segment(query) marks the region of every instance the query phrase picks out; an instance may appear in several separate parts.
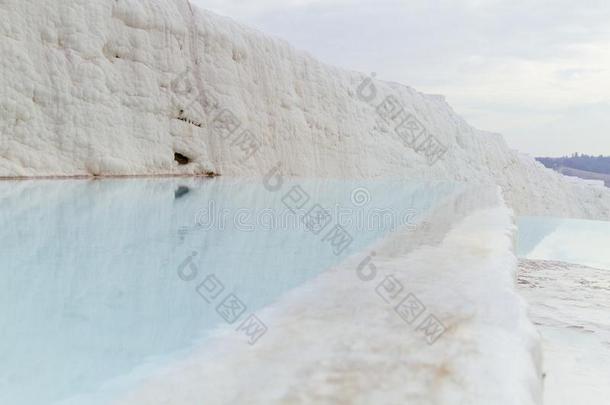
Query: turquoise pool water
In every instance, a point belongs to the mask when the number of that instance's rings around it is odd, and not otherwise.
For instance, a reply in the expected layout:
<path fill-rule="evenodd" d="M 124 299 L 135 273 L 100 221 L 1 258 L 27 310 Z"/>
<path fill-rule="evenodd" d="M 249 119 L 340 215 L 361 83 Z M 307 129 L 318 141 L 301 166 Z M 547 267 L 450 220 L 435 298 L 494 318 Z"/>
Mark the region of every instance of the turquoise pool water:
<path fill-rule="evenodd" d="M 278 190 L 263 186 L 259 180 L 245 181 L 190 179 L 83 180 L 0 182 L 0 284 L 3 288 L 0 297 L 0 404 L 44 404 L 103 403 L 151 370 L 181 356 L 216 327 L 227 322 L 218 310 L 220 302 L 231 293 L 244 305 L 243 313 L 232 322 L 238 326 L 247 316 L 351 254 L 357 252 L 399 226 L 415 226 L 428 211 L 457 189 L 448 183 L 311 181 L 285 182 Z M 208 303 L 196 289 L 212 275 L 224 289 Z M 351 243 L 329 231 L 340 223 Z M 316 207 L 325 207 L 330 218 L 320 214 Z M 302 222 L 308 214 L 317 221 Z M 328 227 L 319 229 L 326 218 Z"/>
<path fill-rule="evenodd" d="M 530 259 L 560 261 L 610 270 L 610 222 L 540 217 L 520 217 L 518 221 L 518 236 L 517 253 L 519 257 Z"/>

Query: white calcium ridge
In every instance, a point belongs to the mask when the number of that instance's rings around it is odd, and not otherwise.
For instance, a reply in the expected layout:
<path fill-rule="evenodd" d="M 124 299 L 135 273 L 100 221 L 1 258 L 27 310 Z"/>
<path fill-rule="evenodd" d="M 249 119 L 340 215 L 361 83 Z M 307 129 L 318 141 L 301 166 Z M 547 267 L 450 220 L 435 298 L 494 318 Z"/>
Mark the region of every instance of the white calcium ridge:
<path fill-rule="evenodd" d="M 412 404 L 533 405 L 542 403 L 542 379 L 539 337 L 528 318 L 525 304 L 515 291 L 516 259 L 512 251 L 513 217 L 495 189 L 474 189 L 448 200 L 430 215 L 415 231 L 405 229 L 392 234 L 369 251 L 358 254 L 285 295 L 272 305 L 257 312 L 267 322 L 268 332 L 252 346 L 247 345 L 247 337 L 235 332 L 235 326 L 221 327 L 186 359 L 168 365 L 163 370 L 134 387 L 115 403 L 121 405 L 204 404 Z M 426 308 L 405 312 L 414 316 L 403 317 L 393 308 L 409 292 Z M 396 301 L 377 285 L 390 275 L 404 287 Z M 436 334 L 423 325 L 430 315 L 442 321 L 445 333 Z"/>
<path fill-rule="evenodd" d="M 0 102 L 0 177 L 193 174 L 218 174 L 232 176 L 261 176 L 280 162 L 285 175 L 350 178 L 398 177 L 454 180 L 498 184 L 504 189 L 506 201 L 520 214 L 610 219 L 610 194 L 606 189 L 581 182 L 572 182 L 507 147 L 501 136 L 477 130 L 456 115 L 442 97 L 422 94 L 407 86 L 375 80 L 368 82 L 366 75 L 330 67 L 276 39 L 200 9 L 183 0 L 57 0 L 49 3 L 29 0 L 1 0 L 0 5 L 0 79 L 3 87 Z M 405 140 L 405 126 L 395 129 L 404 116 L 395 114 L 401 108 L 431 136 Z M 376 107 L 381 106 L 390 122 L 385 122 Z M 396 102 L 382 104 L 388 95 Z"/>

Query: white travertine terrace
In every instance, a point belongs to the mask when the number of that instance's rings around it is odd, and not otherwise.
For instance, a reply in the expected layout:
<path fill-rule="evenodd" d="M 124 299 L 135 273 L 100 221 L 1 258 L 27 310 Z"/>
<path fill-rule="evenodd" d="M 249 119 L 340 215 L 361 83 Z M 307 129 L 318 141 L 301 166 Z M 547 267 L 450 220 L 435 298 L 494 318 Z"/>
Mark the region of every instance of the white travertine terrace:
<path fill-rule="evenodd" d="M 0 0 L 0 85 L 0 177 L 196 174 L 219 174 L 229 176 L 261 176 L 280 162 L 285 175 L 351 178 L 393 177 L 439 179 L 497 184 L 501 186 L 508 204 L 519 214 L 567 216 L 589 218 L 610 218 L 610 193 L 602 188 L 568 180 L 542 167 L 531 158 L 509 149 L 500 135 L 479 131 L 457 116 L 441 96 L 424 95 L 407 86 L 374 80 L 376 98 L 370 102 L 363 101 L 361 84 L 368 76 L 328 66 L 276 39 L 190 5 L 186 0 L 68 0 L 46 1 Z M 390 94 L 448 149 L 441 159 L 430 167 L 425 156 L 404 145 L 394 129 L 384 124 L 375 109 Z M 225 139 L 214 129 L 223 110 L 239 120 L 240 128 Z M 243 152 L 251 138 L 261 147 L 247 160 Z M 253 138 L 242 136 L 246 129 Z"/>

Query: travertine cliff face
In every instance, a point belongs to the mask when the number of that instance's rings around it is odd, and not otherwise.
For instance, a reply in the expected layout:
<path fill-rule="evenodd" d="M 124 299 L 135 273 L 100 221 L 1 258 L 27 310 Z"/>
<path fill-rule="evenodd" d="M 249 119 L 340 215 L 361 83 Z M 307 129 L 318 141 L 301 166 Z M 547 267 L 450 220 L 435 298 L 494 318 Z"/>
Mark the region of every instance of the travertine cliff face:
<path fill-rule="evenodd" d="M 46 1 L 0 0 L 0 132 L 0 177 L 43 176 L 175 174 L 220 174 L 230 176 L 260 176 L 279 165 L 286 175 L 351 178 L 398 177 L 446 179 L 499 184 L 503 188 L 507 202 L 519 213 L 599 218 L 610 218 L 610 193 L 606 190 L 568 181 L 526 157 L 508 149 L 501 136 L 476 130 L 455 114 L 442 97 L 426 95 L 405 86 L 378 81 L 362 74 L 340 70 L 323 64 L 283 42 L 192 6 L 186 0 L 69 0 Z"/>

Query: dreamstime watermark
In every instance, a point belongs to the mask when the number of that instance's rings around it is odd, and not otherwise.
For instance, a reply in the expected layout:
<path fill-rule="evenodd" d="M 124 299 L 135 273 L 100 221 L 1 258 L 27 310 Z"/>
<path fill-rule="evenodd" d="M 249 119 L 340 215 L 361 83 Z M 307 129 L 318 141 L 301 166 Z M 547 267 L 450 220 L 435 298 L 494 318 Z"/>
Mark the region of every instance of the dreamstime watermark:
<path fill-rule="evenodd" d="M 389 305 L 391 305 L 394 311 L 403 321 L 409 325 L 415 325 L 415 330 L 424 334 L 427 344 L 432 345 L 445 333 L 446 328 L 440 320 L 434 315 L 430 313 L 424 318 L 421 317 L 426 311 L 426 307 L 417 297 L 414 293 L 406 292 L 403 284 L 392 275 L 386 275 L 384 278 L 375 288 L 376 293 Z M 372 259 L 376 256 L 376 252 L 371 252 L 371 254 L 363 259 L 358 265 L 356 269 L 356 274 L 359 279 L 364 282 L 370 282 L 376 279 L 378 274 L 378 269 Z M 416 324 L 417 319 L 422 321 Z"/>
<path fill-rule="evenodd" d="M 260 209 L 242 208 L 233 210 L 218 207 L 216 201 L 210 200 L 207 207 L 199 212 L 196 219 L 197 226 L 206 231 L 213 230 L 224 230 L 231 229 L 243 232 L 266 231 L 276 231 L 309 230 L 306 219 L 310 209 L 306 208 L 292 207 L 285 206 L 279 210 L 270 208 Z M 336 203 L 332 208 L 326 209 L 330 216 L 337 219 L 338 224 L 345 228 L 358 232 L 394 231 L 405 226 L 410 230 L 415 230 L 417 213 L 414 209 L 407 209 L 402 212 L 398 212 L 392 209 L 372 208 L 344 207 Z M 286 194 L 284 201 L 287 205 L 292 199 L 291 194 Z M 296 189 L 291 192 L 295 193 L 300 189 Z"/>
<path fill-rule="evenodd" d="M 355 239 L 348 230 L 334 219 L 330 211 L 317 202 L 312 201 L 310 194 L 300 185 L 294 185 L 288 191 L 284 187 L 285 179 L 281 172 L 281 163 L 280 161 L 263 176 L 262 183 L 264 188 L 271 193 L 283 192 L 281 199 L 282 202 L 287 209 L 296 214 L 298 210 L 305 210 L 305 214 L 299 218 L 304 225 L 306 230 L 316 236 L 321 236 L 321 242 L 330 245 L 333 254 L 338 256 L 347 251 Z"/>
<path fill-rule="evenodd" d="M 362 207 L 368 205 L 371 201 L 372 198 L 369 190 L 365 188 L 361 187 L 352 190 L 351 195 L 351 201 L 354 206 L 358 207 Z"/>
<path fill-rule="evenodd" d="M 229 293 L 222 298 L 225 291 L 225 287 L 215 274 L 207 274 L 195 287 L 196 293 L 208 304 L 213 304 L 219 302 L 216 306 L 216 312 L 226 323 L 231 325 L 236 323 L 247 312 L 247 305 L 234 293 Z M 255 314 L 251 313 L 237 326 L 236 331 L 243 333 L 248 339 L 248 344 L 253 345 L 267 332 L 268 328 Z M 181 280 L 188 283 L 195 282 L 199 277 L 199 269 L 193 261 L 198 254 L 197 252 L 193 252 L 177 267 L 177 274 Z"/>
<path fill-rule="evenodd" d="M 381 119 L 381 126 L 388 125 L 403 142 L 405 146 L 424 156 L 430 166 L 434 165 L 438 160 L 442 159 L 448 149 L 438 138 L 431 134 L 421 122 L 411 113 L 406 111 L 399 101 L 398 98 L 392 95 L 378 98 L 378 90 L 373 81 L 375 74 L 374 72 L 370 77 L 365 77 L 357 88 L 357 95 L 359 99 L 374 107 L 378 115 Z"/>

